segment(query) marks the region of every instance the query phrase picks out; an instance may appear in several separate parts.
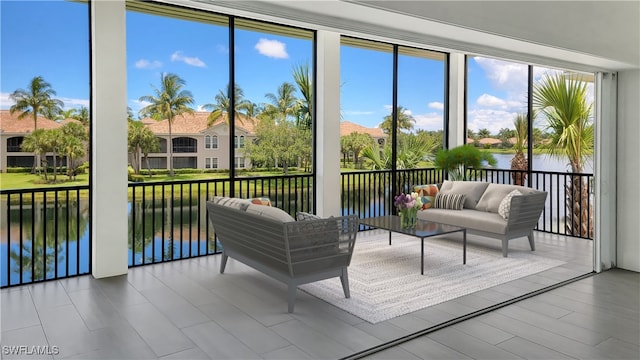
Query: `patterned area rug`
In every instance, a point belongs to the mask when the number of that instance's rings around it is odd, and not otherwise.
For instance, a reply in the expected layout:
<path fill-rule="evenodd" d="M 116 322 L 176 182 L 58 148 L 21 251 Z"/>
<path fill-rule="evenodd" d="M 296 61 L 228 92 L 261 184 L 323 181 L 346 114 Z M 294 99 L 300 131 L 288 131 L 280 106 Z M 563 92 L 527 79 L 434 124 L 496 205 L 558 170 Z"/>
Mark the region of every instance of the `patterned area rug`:
<path fill-rule="evenodd" d="M 371 323 L 377 323 L 481 290 L 558 266 L 565 262 L 538 256 L 529 251 L 509 251 L 509 257 L 504 258 L 498 243 L 493 248 L 486 248 L 479 245 L 467 244 L 467 265 L 462 265 L 462 246 L 461 235 L 455 234 L 425 239 L 425 262 L 424 275 L 420 275 L 420 239 L 413 237 L 394 233 L 392 246 L 388 246 L 388 232 L 375 230 L 359 234 L 349 271 L 349 277 L 351 298 L 345 299 L 339 278 L 329 279 L 298 287 L 319 298 Z"/>

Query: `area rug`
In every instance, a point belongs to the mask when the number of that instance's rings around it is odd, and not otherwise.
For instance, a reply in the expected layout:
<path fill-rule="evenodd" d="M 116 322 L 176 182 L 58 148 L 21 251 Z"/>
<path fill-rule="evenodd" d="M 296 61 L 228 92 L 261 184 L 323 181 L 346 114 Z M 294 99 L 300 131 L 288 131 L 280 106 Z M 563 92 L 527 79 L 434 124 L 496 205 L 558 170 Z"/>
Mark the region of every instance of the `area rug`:
<path fill-rule="evenodd" d="M 329 303 L 371 323 L 377 323 L 402 315 L 536 273 L 564 264 L 564 262 L 539 256 L 530 251 L 509 251 L 509 257 L 504 258 L 499 243 L 492 247 L 484 247 L 480 244 L 469 243 L 467 247 L 467 265 L 462 265 L 462 246 L 461 235 L 449 235 L 449 239 L 443 236 L 425 239 L 425 262 L 424 275 L 420 275 L 420 240 L 414 237 L 394 233 L 392 246 L 388 245 L 388 232 L 375 230 L 359 234 L 351 264 L 348 268 L 351 298 L 345 299 L 339 278 L 329 279 L 301 286 L 299 288 Z"/>

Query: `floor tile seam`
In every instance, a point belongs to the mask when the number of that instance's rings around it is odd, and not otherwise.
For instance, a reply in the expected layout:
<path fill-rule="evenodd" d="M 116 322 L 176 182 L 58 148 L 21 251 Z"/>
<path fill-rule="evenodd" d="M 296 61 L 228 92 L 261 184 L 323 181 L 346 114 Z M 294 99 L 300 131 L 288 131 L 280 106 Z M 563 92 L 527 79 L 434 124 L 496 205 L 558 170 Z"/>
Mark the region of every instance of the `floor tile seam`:
<path fill-rule="evenodd" d="M 586 343 L 582 340 L 564 335 L 564 333 L 552 326 L 544 327 L 526 320 L 513 317 L 502 311 L 499 309 L 495 312 L 507 317 L 519 321 L 543 331 L 549 332 L 561 337 L 575 341 L 587 346 L 596 346 L 591 343 Z M 564 324 L 574 326 L 588 331 L 594 333 L 593 335 L 602 334 L 607 335 L 589 328 L 585 328 L 571 323 L 564 322 Z M 556 318 L 548 317 L 549 320 L 554 321 L 559 321 Z M 541 313 L 540 316 L 544 316 Z"/>
<path fill-rule="evenodd" d="M 579 324 L 563 318 L 573 315 L 586 316 L 593 318 L 593 314 L 585 314 L 578 311 L 574 311 L 570 313 L 565 315 L 558 319 L 565 322 L 565 323 L 585 329 L 597 332 L 597 330 L 593 330 L 592 328 L 584 326 Z M 629 320 L 628 318 L 609 314 L 607 317 L 607 321 L 611 319 L 612 316 L 618 318 L 615 320 L 617 324 L 624 323 L 625 326 L 634 326 L 640 330 L 640 323 L 633 320 Z M 622 328 L 618 324 L 617 329 Z M 596 321 L 601 322 L 597 318 Z"/>
<path fill-rule="evenodd" d="M 31 299 L 32 305 L 35 311 L 38 318 L 39 323 L 48 346 L 52 346 L 55 344 L 51 344 L 51 341 L 43 324 L 42 319 L 40 312 L 40 309 L 36 306 L 34 297 L 32 291 L 32 286 L 27 287 L 30 299 Z M 57 283 L 60 280 L 56 280 Z"/>
<path fill-rule="evenodd" d="M 432 333 L 452 325 L 468 320 L 477 318 L 513 304 L 525 299 L 535 297 L 562 287 L 568 284 L 597 275 L 592 271 L 591 273 L 583 274 L 547 287 L 543 289 L 511 298 L 494 305 L 467 315 L 461 316 L 439 324 L 410 334 L 382 344 L 378 346 L 342 358 L 339 360 L 355 359 L 359 359 L 366 355 L 373 354 L 391 347 L 400 345 L 406 342 Z"/>
<path fill-rule="evenodd" d="M 572 356 L 556 349 L 551 348 L 545 345 L 546 344 L 541 344 L 530 339 L 516 335 L 513 336 L 513 337 L 500 343 L 500 344 L 495 345 L 497 346 L 505 350 L 506 350 L 503 346 L 506 341 L 516 339 L 520 339 L 534 344 L 550 351 L 551 352 L 562 354 L 562 355 L 572 359 L 579 359 L 574 356 Z"/>
<path fill-rule="evenodd" d="M 426 335 L 426 337 L 440 344 L 441 345 L 453 350 L 470 358 L 471 359 L 475 359 L 476 354 L 468 354 L 464 352 L 458 348 L 454 349 L 432 337 L 432 335 L 437 334 L 438 332 L 439 331 Z M 487 345 L 489 347 L 494 347 L 513 355 L 513 359 L 522 359 L 521 357 L 514 353 L 508 350 L 501 348 L 496 345 L 490 343 L 471 335 L 464 333 L 465 335 L 469 336 L 482 343 Z"/>

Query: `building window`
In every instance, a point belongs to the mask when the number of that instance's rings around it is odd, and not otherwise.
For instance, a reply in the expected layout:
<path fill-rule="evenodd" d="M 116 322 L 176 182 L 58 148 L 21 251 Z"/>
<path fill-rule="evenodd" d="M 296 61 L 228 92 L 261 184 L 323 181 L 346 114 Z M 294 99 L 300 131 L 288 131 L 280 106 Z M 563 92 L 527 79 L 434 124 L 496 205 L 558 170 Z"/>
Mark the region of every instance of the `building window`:
<path fill-rule="evenodd" d="M 7 140 L 7 152 L 21 152 L 21 146 L 24 139 L 24 137 L 13 137 L 8 139 Z"/>
<path fill-rule="evenodd" d="M 197 140 L 192 138 L 184 137 L 180 137 L 173 139 L 173 153 L 197 153 Z"/>
<path fill-rule="evenodd" d="M 205 158 L 205 168 L 208 169 L 217 169 L 218 167 L 218 158 Z"/>
<path fill-rule="evenodd" d="M 205 148 L 208 149 L 217 149 L 218 147 L 218 139 L 217 135 L 206 135 L 205 138 Z"/>
<path fill-rule="evenodd" d="M 234 146 L 236 149 L 239 148 L 244 148 L 245 146 L 245 137 L 243 136 L 234 136 Z"/>
<path fill-rule="evenodd" d="M 197 158 L 195 157 L 174 157 L 173 160 L 174 169 L 188 168 L 193 169 L 197 168 Z"/>
<path fill-rule="evenodd" d="M 235 157 L 234 162 L 234 167 L 237 168 L 245 168 L 245 158 L 243 157 Z"/>

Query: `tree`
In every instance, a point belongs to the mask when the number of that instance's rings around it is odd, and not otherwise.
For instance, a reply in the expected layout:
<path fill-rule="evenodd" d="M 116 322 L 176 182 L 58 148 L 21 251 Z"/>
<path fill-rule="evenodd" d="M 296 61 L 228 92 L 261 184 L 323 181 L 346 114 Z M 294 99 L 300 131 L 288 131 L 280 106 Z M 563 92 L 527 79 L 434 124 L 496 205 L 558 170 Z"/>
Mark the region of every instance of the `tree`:
<path fill-rule="evenodd" d="M 514 120 L 515 132 L 515 140 L 514 148 L 516 152 L 510 163 L 510 167 L 512 171 L 511 175 L 513 183 L 516 185 L 524 186 L 526 179 L 528 167 L 528 161 L 523 151 L 527 140 L 528 128 L 528 121 L 526 113 L 519 113 Z"/>
<path fill-rule="evenodd" d="M 310 76 L 308 64 L 296 66 L 293 71 L 293 77 L 303 98 L 298 100 L 297 108 L 298 112 L 296 121 L 296 125 L 304 129 L 311 129 L 312 123 L 313 86 Z"/>
<path fill-rule="evenodd" d="M 558 73 L 554 75 L 545 74 L 539 82 L 534 85 L 533 100 L 533 105 L 546 119 L 551 141 L 549 148 L 551 156 L 562 157 L 567 157 L 573 173 L 582 173 L 584 164 L 588 156 L 593 154 L 594 144 L 593 124 L 591 120 L 592 105 L 587 100 L 587 84 L 575 78 Z M 593 231 L 593 221 L 588 216 L 592 213 L 589 198 L 588 184 L 579 176 L 571 176 L 571 182 L 565 186 L 568 194 L 566 204 L 569 211 L 569 218 L 566 225 L 571 234 L 587 237 L 592 237 Z"/>
<path fill-rule="evenodd" d="M 52 152 L 53 164 L 53 180 L 54 184 L 57 180 L 58 165 L 57 160 L 58 154 L 63 151 L 63 147 L 65 140 L 65 136 L 60 128 L 55 129 L 45 130 L 43 138 L 44 144 L 45 152 Z"/>
<path fill-rule="evenodd" d="M 160 150 L 159 140 L 151 130 L 138 121 L 129 120 L 128 125 L 128 150 L 132 155 L 132 164 L 136 174 L 140 173 L 141 164 L 139 162 L 141 159 L 145 161 L 149 174 L 150 178 L 152 175 L 148 158 L 148 154 L 152 152 L 156 152 Z"/>
<path fill-rule="evenodd" d="M 397 111 L 397 128 L 398 132 L 405 130 L 410 131 L 414 128 L 415 119 L 410 115 L 408 111 L 401 106 L 398 106 Z M 391 134 L 392 130 L 392 123 L 393 119 L 392 114 L 386 116 L 380 126 L 384 133 Z"/>
<path fill-rule="evenodd" d="M 42 76 L 36 76 L 31 80 L 27 89 L 17 89 L 8 97 L 16 103 L 10 107 L 10 113 L 20 112 L 17 118 L 21 120 L 27 117 L 31 117 L 34 122 L 34 133 L 37 129 L 37 119 L 38 115 L 46 116 L 62 108 L 63 102 L 54 98 L 56 93 L 48 82 L 45 81 Z M 32 171 L 35 172 L 36 168 L 40 165 L 40 154 L 34 154 L 34 163 Z M 38 138 L 33 139 L 38 141 Z"/>
<path fill-rule="evenodd" d="M 64 140 L 62 146 L 62 151 L 67 157 L 67 174 L 70 179 L 75 178 L 77 167 L 74 160 L 85 156 L 86 152 L 86 148 L 89 137 L 87 132 L 83 125 L 73 122 L 69 122 L 62 127 L 61 130 L 64 135 Z"/>
<path fill-rule="evenodd" d="M 246 153 L 251 157 L 253 164 L 261 164 L 264 166 L 282 167 L 284 174 L 288 175 L 290 166 L 308 161 L 305 157 L 310 157 L 311 151 L 310 132 L 299 128 L 289 121 L 277 121 L 272 118 L 266 117 L 256 125 L 256 141 L 246 145 Z"/>
<path fill-rule="evenodd" d="M 41 155 L 46 154 L 47 150 L 45 138 L 46 134 L 46 130 L 42 129 L 37 129 L 25 137 L 21 145 L 21 149 L 26 152 L 30 152 L 34 153 L 34 158 L 40 159 Z M 44 166 L 44 177 L 45 181 L 48 181 L 47 170 L 47 166 Z"/>
<path fill-rule="evenodd" d="M 466 144 L 449 149 L 442 149 L 437 152 L 435 160 L 436 166 L 440 169 L 447 171 L 450 180 L 469 180 L 468 168 L 478 169 L 482 167 L 485 163 L 491 166 L 495 166 L 497 162 L 494 156 L 490 153 L 479 149 L 470 144 Z"/>
<path fill-rule="evenodd" d="M 396 169 L 410 169 L 417 168 L 421 161 L 429 158 L 433 153 L 438 143 L 437 137 L 431 136 L 420 136 L 412 134 L 401 134 L 398 139 L 398 145 L 396 157 Z M 368 160 L 372 170 L 392 169 L 392 148 L 390 144 L 386 144 L 381 152 L 377 145 L 370 146 L 362 150 L 362 156 Z"/>
<path fill-rule="evenodd" d="M 167 119 L 169 132 L 168 146 L 169 154 L 169 176 L 174 176 L 173 162 L 172 124 L 175 117 L 187 113 L 193 113 L 193 109 L 188 106 L 193 103 L 193 96 L 190 91 L 182 90 L 186 82 L 177 75 L 169 73 L 163 73 L 161 76 L 161 84 L 159 88 L 154 87 L 154 95 L 140 97 L 140 101 L 145 101 L 151 104 L 140 110 L 140 113 Z"/>
<path fill-rule="evenodd" d="M 264 113 L 278 122 L 282 122 L 288 120 L 289 117 L 295 117 L 297 112 L 297 104 L 298 100 L 295 95 L 296 89 L 291 83 L 285 82 L 278 87 L 276 94 L 268 93 L 264 96 L 272 103 L 265 107 Z"/>
<path fill-rule="evenodd" d="M 491 137 L 491 134 L 489 130 L 485 128 L 481 128 L 483 129 L 479 129 L 477 133 L 477 136 L 479 139 Z"/>
<path fill-rule="evenodd" d="M 233 113 L 231 109 L 231 100 L 226 93 L 221 90 L 220 89 L 218 94 L 214 97 L 216 103 L 211 103 L 203 105 L 203 108 L 211 111 L 211 112 L 208 118 L 208 125 L 211 126 L 215 120 L 224 114 L 233 114 L 233 117 L 242 123 L 244 120 L 239 115 L 244 113 L 245 115 L 250 111 L 255 111 L 255 104 L 252 103 L 244 98 L 243 89 L 236 84 L 234 87 L 234 96 L 235 104 Z M 227 124 L 230 124 L 230 116 L 228 115 L 225 120 Z"/>
<path fill-rule="evenodd" d="M 359 160 L 359 156 L 363 149 L 370 146 L 376 146 L 374 139 L 368 134 L 360 133 L 356 132 L 352 132 L 351 134 L 344 136 L 340 137 L 341 146 L 341 150 L 343 154 L 353 153 L 353 157 L 354 165 L 358 168 Z"/>

